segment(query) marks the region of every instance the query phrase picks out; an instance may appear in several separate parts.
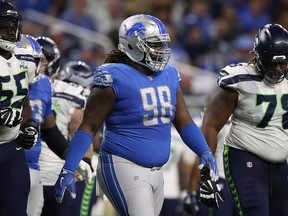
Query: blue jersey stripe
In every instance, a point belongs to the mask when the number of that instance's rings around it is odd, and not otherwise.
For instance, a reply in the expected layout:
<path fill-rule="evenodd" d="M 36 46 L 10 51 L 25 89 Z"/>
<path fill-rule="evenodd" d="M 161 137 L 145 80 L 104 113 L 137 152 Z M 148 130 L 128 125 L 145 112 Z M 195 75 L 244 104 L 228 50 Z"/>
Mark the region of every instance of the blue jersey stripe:
<path fill-rule="evenodd" d="M 158 33 L 162 34 L 166 34 L 167 33 L 165 25 L 161 22 L 163 21 L 161 21 L 157 18 L 153 16 L 149 15 L 146 16 L 148 17 L 154 21 L 157 25 L 160 32 Z"/>
<path fill-rule="evenodd" d="M 242 74 L 240 75 L 235 76 L 225 79 L 218 79 L 218 81 L 217 82 L 220 87 L 224 87 L 241 82 L 250 81 L 254 81 L 261 82 L 263 80 L 263 76 L 261 75 L 252 75 L 246 74 Z"/>

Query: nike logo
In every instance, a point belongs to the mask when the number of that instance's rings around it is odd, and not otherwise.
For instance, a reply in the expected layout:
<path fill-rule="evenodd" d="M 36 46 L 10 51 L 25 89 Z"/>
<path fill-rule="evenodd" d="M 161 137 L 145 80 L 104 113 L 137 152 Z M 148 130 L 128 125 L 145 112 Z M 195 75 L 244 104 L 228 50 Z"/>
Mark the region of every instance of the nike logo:
<path fill-rule="evenodd" d="M 14 148 L 18 151 L 22 149 L 22 147 L 16 147 Z"/>

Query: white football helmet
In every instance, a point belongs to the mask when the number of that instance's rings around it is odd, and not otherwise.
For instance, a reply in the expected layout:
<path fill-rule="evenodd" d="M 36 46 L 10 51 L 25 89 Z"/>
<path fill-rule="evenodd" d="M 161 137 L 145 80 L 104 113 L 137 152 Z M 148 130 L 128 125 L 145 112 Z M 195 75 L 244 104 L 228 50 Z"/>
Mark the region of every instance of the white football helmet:
<path fill-rule="evenodd" d="M 124 20 L 120 26 L 119 31 L 119 42 L 118 49 L 124 53 L 133 61 L 146 67 L 155 72 L 161 71 L 165 68 L 168 63 L 170 57 L 171 51 L 169 47 L 170 38 L 165 26 L 159 19 L 153 16 L 144 14 L 139 14 L 131 16 Z M 159 43 L 162 47 L 160 50 L 158 47 Z M 157 48 L 152 48 L 156 45 L 157 43 Z"/>
<path fill-rule="evenodd" d="M 30 35 L 24 34 L 22 34 L 21 37 L 20 41 L 17 43 L 18 47 L 24 48 L 29 51 L 32 55 L 34 59 L 36 66 L 35 77 L 36 79 L 38 75 L 44 73 L 44 65 L 45 57 L 43 53 L 40 45 L 34 37 Z"/>

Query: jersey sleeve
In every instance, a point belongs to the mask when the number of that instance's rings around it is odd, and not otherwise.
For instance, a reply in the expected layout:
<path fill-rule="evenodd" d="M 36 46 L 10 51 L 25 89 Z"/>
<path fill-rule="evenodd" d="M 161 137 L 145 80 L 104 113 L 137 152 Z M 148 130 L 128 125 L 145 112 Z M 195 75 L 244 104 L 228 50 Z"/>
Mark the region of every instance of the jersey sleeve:
<path fill-rule="evenodd" d="M 105 66 L 106 65 L 101 65 L 103 66 L 97 67 L 95 68 L 94 73 L 94 81 L 92 87 L 112 87 L 113 83 L 113 79 L 109 71 Z"/>

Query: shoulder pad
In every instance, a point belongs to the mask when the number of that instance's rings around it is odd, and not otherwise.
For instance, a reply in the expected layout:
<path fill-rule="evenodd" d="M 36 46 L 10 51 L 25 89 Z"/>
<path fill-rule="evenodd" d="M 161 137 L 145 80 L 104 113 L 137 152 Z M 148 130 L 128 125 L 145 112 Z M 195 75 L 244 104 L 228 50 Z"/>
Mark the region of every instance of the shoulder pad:
<path fill-rule="evenodd" d="M 228 87 L 235 84 L 247 81 L 261 81 L 263 78 L 263 76 L 257 72 L 255 65 L 244 63 L 240 63 L 238 64 L 231 64 L 223 68 L 219 73 L 219 77 L 217 81 L 218 86 L 223 87 Z"/>
<path fill-rule="evenodd" d="M 236 64 L 232 64 L 228 65 L 222 69 L 221 68 L 219 75 L 221 76 L 219 77 L 230 76 L 234 76 L 240 74 L 247 74 L 247 68 L 249 68 L 248 64 L 246 63 L 240 63 Z"/>
<path fill-rule="evenodd" d="M 111 75 L 108 70 L 104 70 L 106 69 L 102 67 L 96 67 L 94 71 L 94 80 L 93 87 L 111 87 L 113 83 L 113 79 Z"/>

